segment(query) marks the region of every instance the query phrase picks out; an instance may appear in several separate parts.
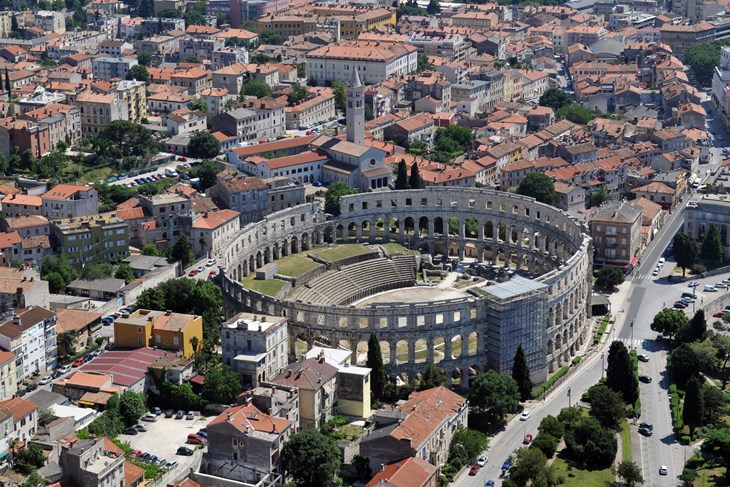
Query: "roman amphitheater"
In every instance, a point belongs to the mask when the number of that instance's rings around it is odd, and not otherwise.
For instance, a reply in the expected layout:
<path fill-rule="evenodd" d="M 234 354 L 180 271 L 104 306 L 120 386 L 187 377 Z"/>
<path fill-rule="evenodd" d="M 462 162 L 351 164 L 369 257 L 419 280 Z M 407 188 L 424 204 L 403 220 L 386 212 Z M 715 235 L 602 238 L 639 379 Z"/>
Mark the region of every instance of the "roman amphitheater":
<path fill-rule="evenodd" d="M 428 363 L 437 363 L 449 377 L 468 388 L 470 375 L 489 369 L 510 373 L 516 348 L 522 343 L 535 382 L 540 382 L 568 361 L 589 335 L 592 251 L 591 241 L 583 227 L 564 212 L 526 197 L 492 190 L 459 188 L 432 188 L 421 190 L 368 193 L 342 197 L 339 218 L 324 213 L 318 204 L 306 204 L 271 214 L 265 220 L 245 226 L 223 250 L 223 286 L 227 315 L 241 310 L 288 317 L 291 353 L 297 352 L 297 343 L 319 343 L 351 349 L 359 364 L 365 362 L 368 338 L 374 332 L 380 342 L 387 371 L 412 382 Z"/>

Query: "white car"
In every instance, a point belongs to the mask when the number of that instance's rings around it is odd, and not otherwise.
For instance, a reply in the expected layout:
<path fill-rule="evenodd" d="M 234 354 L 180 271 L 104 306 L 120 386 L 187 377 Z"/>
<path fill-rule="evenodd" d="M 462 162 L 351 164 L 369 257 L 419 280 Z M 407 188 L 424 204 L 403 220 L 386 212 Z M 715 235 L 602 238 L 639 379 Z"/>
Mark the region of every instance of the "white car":
<path fill-rule="evenodd" d="M 662 475 L 668 475 L 668 467 L 665 465 L 661 465 L 659 469 L 659 474 Z"/>
<path fill-rule="evenodd" d="M 723 282 L 719 282 L 714 286 L 717 288 L 727 289 L 728 287 L 728 285 Z"/>
<path fill-rule="evenodd" d="M 207 267 L 210 267 L 216 264 L 217 261 L 214 259 L 209 259 L 206 264 Z"/>
<path fill-rule="evenodd" d="M 705 285 L 703 291 L 706 292 L 717 292 L 717 290 L 714 286 L 710 285 Z"/>
<path fill-rule="evenodd" d="M 699 283 L 696 281 L 691 281 L 687 286 L 693 288 L 699 286 Z"/>
<path fill-rule="evenodd" d="M 664 257 L 661 257 L 658 262 L 659 265 L 664 265 L 666 260 L 665 259 Z"/>
<path fill-rule="evenodd" d="M 52 378 L 50 375 L 41 379 L 39 382 L 40 385 L 45 385 L 51 382 Z"/>
<path fill-rule="evenodd" d="M 652 273 L 653 276 L 657 276 L 658 275 L 660 271 L 660 267 L 658 267 L 654 269 Z"/>
<path fill-rule="evenodd" d="M 520 414 L 520 421 L 526 421 L 531 417 L 531 413 L 526 411 Z"/>
<path fill-rule="evenodd" d="M 57 369 L 61 374 L 63 374 L 71 370 L 72 366 L 70 365 L 65 365 Z"/>
<path fill-rule="evenodd" d="M 487 464 L 488 460 L 488 456 L 483 456 L 478 458 L 477 465 L 478 463 L 479 467 L 483 467 Z"/>

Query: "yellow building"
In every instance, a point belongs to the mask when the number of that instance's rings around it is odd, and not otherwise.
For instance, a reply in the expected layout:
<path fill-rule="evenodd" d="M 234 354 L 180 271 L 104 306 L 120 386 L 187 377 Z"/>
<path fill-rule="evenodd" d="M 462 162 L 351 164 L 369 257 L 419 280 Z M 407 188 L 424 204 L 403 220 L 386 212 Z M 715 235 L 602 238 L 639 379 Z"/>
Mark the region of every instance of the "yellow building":
<path fill-rule="evenodd" d="M 337 410 L 338 414 L 351 417 L 366 418 L 370 415 L 371 409 L 371 385 L 370 377 L 371 369 L 365 367 L 347 366 L 339 368 L 338 375 L 338 403 Z"/>
<path fill-rule="evenodd" d="M 317 5 L 313 9 L 301 14 L 288 12 L 279 14 L 273 14 L 260 19 L 256 22 L 261 29 L 270 30 L 284 36 L 301 35 L 310 32 L 321 30 L 324 26 L 335 22 L 339 24 L 339 31 L 342 38 L 347 39 L 357 39 L 359 34 L 382 26 L 387 27 L 396 25 L 396 13 L 394 9 L 387 7 L 370 8 L 366 7 Z"/>
<path fill-rule="evenodd" d="M 114 322 L 115 346 L 135 348 L 146 346 L 178 351 L 184 356 L 192 356 L 194 352 L 190 339 L 194 337 L 198 338 L 198 343 L 202 344 L 203 338 L 202 316 L 184 314 L 141 309 L 135 311 L 127 317 L 120 317 Z"/>

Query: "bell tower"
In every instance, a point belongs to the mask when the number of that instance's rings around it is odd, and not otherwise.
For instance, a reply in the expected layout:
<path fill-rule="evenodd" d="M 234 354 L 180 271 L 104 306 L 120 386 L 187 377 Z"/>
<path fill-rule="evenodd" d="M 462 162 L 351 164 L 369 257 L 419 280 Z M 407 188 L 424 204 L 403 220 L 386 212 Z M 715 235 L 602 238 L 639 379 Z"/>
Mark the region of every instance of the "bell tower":
<path fill-rule="evenodd" d="M 349 84 L 346 90 L 347 99 L 346 122 L 346 129 L 347 141 L 358 144 L 364 144 L 364 125 L 365 121 L 364 98 L 364 88 L 360 80 L 356 65 L 352 65 L 352 76 Z"/>

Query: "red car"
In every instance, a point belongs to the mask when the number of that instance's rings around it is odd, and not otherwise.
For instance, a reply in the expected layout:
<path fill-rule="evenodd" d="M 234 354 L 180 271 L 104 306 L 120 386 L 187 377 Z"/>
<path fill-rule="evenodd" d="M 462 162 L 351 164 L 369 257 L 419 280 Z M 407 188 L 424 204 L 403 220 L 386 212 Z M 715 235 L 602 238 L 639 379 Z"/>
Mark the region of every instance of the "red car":
<path fill-rule="evenodd" d="M 201 436 L 197 434 L 189 434 L 187 438 L 187 442 L 193 444 L 201 444 L 205 443 L 206 439 Z"/>
<path fill-rule="evenodd" d="M 214 271 L 212 271 L 208 274 L 208 278 L 212 278 L 216 276 L 217 275 L 216 271 L 212 270 Z"/>
<path fill-rule="evenodd" d="M 194 269 L 190 271 L 188 275 L 189 277 L 193 277 L 199 272 L 195 269 Z"/>
<path fill-rule="evenodd" d="M 687 308 L 687 306 L 686 304 L 681 302 L 682 301 L 678 301 L 674 303 L 673 307 L 676 309 L 683 309 Z"/>
<path fill-rule="evenodd" d="M 471 476 L 475 476 L 479 472 L 480 468 L 477 464 L 473 464 L 469 472 L 470 477 Z"/>
<path fill-rule="evenodd" d="M 129 455 L 135 457 L 140 456 L 144 453 L 142 451 L 137 449 L 134 449 L 129 452 Z"/>
<path fill-rule="evenodd" d="M 184 162 L 188 161 L 187 160 L 187 158 L 183 156 L 181 156 L 177 158 L 177 161 Z"/>
<path fill-rule="evenodd" d="M 84 364 L 85 362 L 84 358 L 79 358 L 72 363 L 72 367 L 78 367 Z"/>
<path fill-rule="evenodd" d="M 715 318 L 722 318 L 727 314 L 721 311 L 719 312 L 717 312 L 712 315 Z"/>
<path fill-rule="evenodd" d="M 530 434 L 526 434 L 523 440 L 523 444 L 529 445 L 532 441 L 533 440 L 533 436 Z"/>

